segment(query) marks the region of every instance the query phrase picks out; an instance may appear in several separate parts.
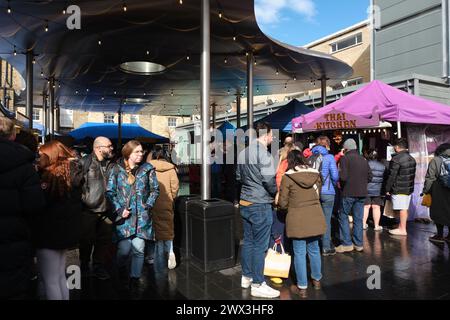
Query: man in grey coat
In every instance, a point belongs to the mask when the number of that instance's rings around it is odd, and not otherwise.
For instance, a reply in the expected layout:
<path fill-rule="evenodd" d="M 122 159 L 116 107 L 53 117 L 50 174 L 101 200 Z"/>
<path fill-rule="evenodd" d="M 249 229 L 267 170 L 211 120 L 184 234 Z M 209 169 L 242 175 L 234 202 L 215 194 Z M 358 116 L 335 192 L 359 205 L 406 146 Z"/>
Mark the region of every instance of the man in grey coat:
<path fill-rule="evenodd" d="M 256 129 L 258 138 L 250 143 L 248 147 L 239 154 L 236 178 L 242 185 L 241 193 L 240 210 L 243 220 L 244 238 L 244 242 L 242 250 L 241 262 L 243 273 L 240 285 L 244 288 L 249 288 L 251 285 L 251 295 L 256 297 L 269 298 L 274 298 L 279 297 L 280 292 L 271 288 L 265 283 L 264 274 L 264 267 L 265 253 L 268 248 L 272 223 L 272 205 L 277 189 L 275 178 L 275 169 L 274 160 L 267 150 L 273 139 L 271 128 L 269 124 L 265 123 L 258 123 Z"/>

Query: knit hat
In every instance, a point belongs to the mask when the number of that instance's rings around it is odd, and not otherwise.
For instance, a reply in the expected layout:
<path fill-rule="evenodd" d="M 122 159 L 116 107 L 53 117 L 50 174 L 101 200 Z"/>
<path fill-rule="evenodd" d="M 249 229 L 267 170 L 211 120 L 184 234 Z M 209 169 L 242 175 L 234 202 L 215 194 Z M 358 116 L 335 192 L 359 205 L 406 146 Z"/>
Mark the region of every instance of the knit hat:
<path fill-rule="evenodd" d="M 347 150 L 357 150 L 357 145 L 355 141 L 356 140 L 349 138 L 351 139 L 347 139 L 344 143 L 343 148 Z"/>

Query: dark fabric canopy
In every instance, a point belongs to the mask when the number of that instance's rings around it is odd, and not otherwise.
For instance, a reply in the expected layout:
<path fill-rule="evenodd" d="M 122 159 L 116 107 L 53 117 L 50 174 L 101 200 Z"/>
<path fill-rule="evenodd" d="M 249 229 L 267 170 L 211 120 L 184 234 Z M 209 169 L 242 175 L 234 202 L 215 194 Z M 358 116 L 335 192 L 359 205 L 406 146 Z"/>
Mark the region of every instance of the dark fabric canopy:
<path fill-rule="evenodd" d="M 103 136 L 112 139 L 118 139 L 118 124 L 112 123 L 85 123 L 77 129 L 70 132 L 69 135 L 73 137 L 77 140 L 81 140 L 87 137 L 91 137 L 94 138 L 99 136 Z M 158 135 L 147 130 L 143 128 L 137 124 L 122 124 L 122 139 L 126 140 L 130 139 L 143 138 L 146 142 L 163 143 L 168 143 L 169 139 Z"/>
<path fill-rule="evenodd" d="M 118 1 L 104 0 L 90 1 L 86 0 L 54 1 L 10 1 L 11 13 L 7 13 L 8 1 L 0 1 L 0 58 L 8 60 L 25 78 L 25 52 L 32 49 L 36 56 L 34 67 L 34 94 L 35 104 L 42 104 L 42 93 L 48 89 L 48 77 L 56 78 L 56 103 L 64 108 L 88 111 L 115 112 L 133 113 L 143 108 L 153 114 L 172 115 L 189 115 L 200 112 L 200 96 L 201 0 L 184 1 L 181 5 L 178 1 L 156 0 L 149 1 L 137 0 Z M 254 52 L 256 63 L 254 69 L 254 85 L 262 95 L 284 92 L 288 93 L 302 91 L 313 87 L 313 81 L 327 76 L 330 86 L 352 75 L 351 67 L 330 55 L 288 45 L 266 36 L 259 28 L 255 17 L 253 0 L 228 1 L 217 0 L 211 2 L 211 104 L 215 103 L 217 112 L 225 111 L 229 103 L 233 102 L 236 94 L 246 94 L 246 52 Z M 164 72 L 147 76 L 125 73 L 118 68 L 123 62 L 142 61 L 157 63 L 167 68 Z M 79 5 L 81 12 L 81 30 L 69 30 L 66 23 L 70 15 L 62 13 L 64 5 Z M 141 98 L 141 102 L 125 101 L 126 98 Z M 126 2 L 127 10 L 122 9 Z M 15 48 L 18 55 L 13 54 Z"/>
<path fill-rule="evenodd" d="M 287 102 L 277 103 L 270 106 L 272 108 L 281 107 L 280 109 L 255 122 L 255 124 L 259 122 L 266 122 L 270 124 L 272 128 L 285 132 L 292 132 L 292 127 L 291 122 L 293 118 L 298 117 L 302 115 L 307 114 L 316 110 L 312 107 L 307 106 L 298 100 L 294 99 Z M 243 131 L 247 130 L 247 126 L 242 126 Z"/>

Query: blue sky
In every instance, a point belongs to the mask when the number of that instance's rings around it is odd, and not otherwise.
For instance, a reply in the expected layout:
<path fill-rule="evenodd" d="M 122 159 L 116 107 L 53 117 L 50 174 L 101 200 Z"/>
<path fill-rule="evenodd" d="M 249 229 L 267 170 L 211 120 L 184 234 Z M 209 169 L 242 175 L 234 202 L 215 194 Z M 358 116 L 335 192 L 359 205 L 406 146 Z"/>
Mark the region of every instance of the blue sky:
<path fill-rule="evenodd" d="M 255 0 L 255 5 L 256 17 L 259 25 L 263 32 L 283 42 L 293 45 L 303 45 L 350 26 L 368 18 L 367 12 L 370 2 L 369 0 Z"/>

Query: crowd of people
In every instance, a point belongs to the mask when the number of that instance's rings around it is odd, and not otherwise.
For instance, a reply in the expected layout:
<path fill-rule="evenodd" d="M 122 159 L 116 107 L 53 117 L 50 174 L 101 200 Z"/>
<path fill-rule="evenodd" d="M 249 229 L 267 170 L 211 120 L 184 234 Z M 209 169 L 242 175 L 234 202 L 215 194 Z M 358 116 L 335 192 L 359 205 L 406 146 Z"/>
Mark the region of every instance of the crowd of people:
<path fill-rule="evenodd" d="M 162 148 L 151 149 L 146 159 L 144 149 L 140 142 L 132 140 L 123 145 L 120 156 L 115 156 L 113 144 L 108 138 L 98 137 L 94 140 L 92 153 L 82 158 L 73 150 L 55 139 L 38 147 L 37 143 L 16 143 L 16 129 L 12 120 L 0 116 L 0 152 L 2 156 L 0 174 L 0 198 L 4 204 L 0 218 L 0 254 L 2 258 L 0 265 L 0 299 L 27 299 L 33 294 L 30 288 L 35 259 L 38 273 L 43 284 L 46 300 L 69 300 L 69 292 L 66 277 L 66 259 L 68 250 L 78 248 L 82 275 L 95 277 L 102 280 L 109 279 L 117 271 L 121 284 L 128 287 L 138 285 L 145 260 L 151 263 L 157 255 L 166 259 L 168 269 L 177 267 L 172 243 L 174 238 L 173 205 L 179 185 L 175 166 L 170 162 Z M 21 141 L 33 141 L 33 137 Z"/>
<path fill-rule="evenodd" d="M 53 140 L 40 146 L 25 134 L 18 138 L 12 120 L 0 116 L 0 199 L 3 205 L 0 217 L 0 299 L 27 299 L 30 292 L 30 282 L 35 265 L 45 289 L 45 299 L 69 300 L 69 290 L 66 283 L 66 259 L 68 250 L 79 248 L 81 274 L 105 280 L 116 274 L 124 287 L 138 286 L 145 261 L 150 264 L 158 257 L 165 259 L 170 270 L 178 264 L 173 250 L 174 228 L 174 203 L 179 187 L 177 169 L 161 147 L 146 151 L 140 142 L 131 139 L 116 155 L 112 142 L 107 137 L 98 137 L 93 141 L 92 152 L 82 157 L 59 141 Z M 242 273 L 241 286 L 255 297 L 276 298 L 281 294 L 266 283 L 264 273 L 265 256 L 268 248 L 279 242 L 293 255 L 296 280 L 295 293 L 306 298 L 309 278 L 316 289 L 321 289 L 322 269 L 322 256 L 331 256 L 340 253 L 364 251 L 363 230 L 368 229 L 371 211 L 374 232 L 384 231 L 380 221 L 385 202 L 389 201 L 399 217 L 398 227 L 389 231 L 393 236 L 406 237 L 408 213 L 416 172 L 416 162 L 409 153 L 407 141 L 399 138 L 394 144 L 395 153 L 389 162 L 380 158 L 377 149 L 366 150 L 362 156 L 354 139 L 347 139 L 337 155 L 331 154 L 329 137 L 319 136 L 312 147 L 305 148 L 289 136 L 280 152 L 278 167 L 268 149 L 273 139 L 271 127 L 266 123 L 257 123 L 256 128 L 257 137 L 237 157 L 237 164 L 229 165 L 227 178 L 232 186 L 227 189 L 232 201 L 236 190 L 240 190 L 239 206 L 243 224 L 243 240 L 241 258 Z M 444 228 L 450 226 L 450 143 L 437 147 L 434 159 L 430 162 L 423 191 L 424 197 L 431 197 L 430 211 L 438 232 L 429 240 L 437 243 L 450 242 L 450 235 L 444 236 Z M 337 218 L 338 228 L 334 231 L 333 216 Z M 307 259 L 312 272 L 308 277 Z"/>
<path fill-rule="evenodd" d="M 368 216 L 372 212 L 374 232 L 381 232 L 384 228 L 380 225 L 381 209 L 388 200 L 399 219 L 398 227 L 388 230 L 392 236 L 406 237 L 408 213 L 416 172 L 416 162 L 408 151 L 407 139 L 396 139 L 391 161 L 380 159 L 378 151 L 374 149 L 366 150 L 362 156 L 354 139 L 347 139 L 339 153 L 334 156 L 330 154 L 330 139 L 326 136 L 317 137 L 313 148 L 303 148 L 290 137 L 286 138 L 285 145 L 280 153 L 280 160 L 277 169 L 267 149 L 272 141 L 271 126 L 267 123 L 257 123 L 257 137 L 239 156 L 237 179 L 242 185 L 240 203 L 244 229 L 244 240 L 241 259 L 242 269 L 241 288 L 251 288 L 251 295 L 256 297 L 271 298 L 279 297 L 280 292 L 267 285 L 264 276 L 264 265 L 265 253 L 274 242 L 284 243 L 287 239 L 291 243 L 297 284 L 293 290 L 302 297 L 307 297 L 308 280 L 306 255 L 309 259 L 313 288 L 321 289 L 321 257 L 354 251 L 363 253 L 364 249 L 363 230 L 368 229 Z M 432 196 L 431 217 L 437 225 L 437 234 L 429 239 L 433 242 L 450 242 L 450 234 L 444 239 L 444 226 L 450 226 L 450 144 L 443 144 L 437 149 L 428 169 L 423 193 Z M 338 219 L 338 230 L 333 230 L 332 216 Z M 274 278 L 273 283 L 279 283 L 280 279 Z"/>

